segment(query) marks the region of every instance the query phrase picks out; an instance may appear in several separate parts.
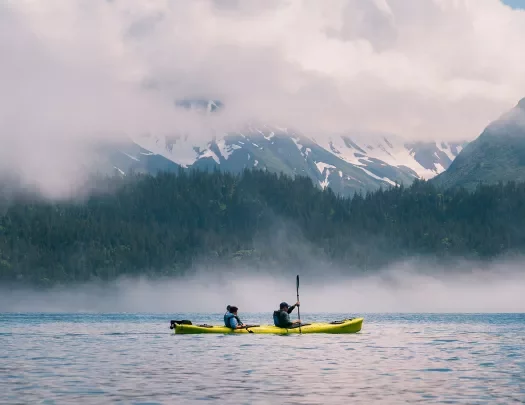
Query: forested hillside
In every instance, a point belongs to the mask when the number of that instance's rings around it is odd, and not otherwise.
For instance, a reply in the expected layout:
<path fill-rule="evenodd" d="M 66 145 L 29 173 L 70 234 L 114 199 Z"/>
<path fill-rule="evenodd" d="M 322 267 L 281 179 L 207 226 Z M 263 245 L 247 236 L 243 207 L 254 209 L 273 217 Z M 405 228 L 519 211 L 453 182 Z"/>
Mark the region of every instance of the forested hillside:
<path fill-rule="evenodd" d="M 345 199 L 337 196 L 329 189 L 319 190 L 305 177 L 291 178 L 261 171 L 245 171 L 242 175 L 196 172 L 162 173 L 156 176 L 135 176 L 134 180 L 114 178 L 104 180 L 115 190 L 77 203 L 50 203 L 27 198 L 5 201 L 0 219 L 0 280 L 44 283 L 82 281 L 94 279 L 108 280 L 124 274 L 180 274 L 194 267 L 239 266 L 246 268 L 261 266 L 296 269 L 309 264 L 315 257 L 337 265 L 372 270 L 395 260 L 413 256 L 491 258 L 505 253 L 525 251 L 525 184 L 481 186 L 472 192 L 461 190 L 439 191 L 427 182 L 418 181 L 409 188 L 399 187 Z"/>

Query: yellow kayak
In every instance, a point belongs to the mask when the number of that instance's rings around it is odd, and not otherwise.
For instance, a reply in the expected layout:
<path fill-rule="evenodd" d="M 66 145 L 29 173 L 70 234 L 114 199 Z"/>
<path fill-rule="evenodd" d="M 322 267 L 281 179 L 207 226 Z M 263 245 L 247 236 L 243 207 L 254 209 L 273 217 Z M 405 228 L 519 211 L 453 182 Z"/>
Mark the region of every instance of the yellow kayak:
<path fill-rule="evenodd" d="M 340 321 L 336 321 L 329 323 L 318 323 L 302 324 L 299 331 L 299 327 L 287 328 L 282 328 L 271 325 L 254 325 L 241 329 L 231 329 L 225 326 L 211 325 L 194 325 L 189 321 L 171 321 L 170 329 L 174 329 L 174 334 L 194 334 L 217 333 L 222 334 L 241 333 L 270 334 L 313 333 L 346 334 L 360 332 L 364 318 L 352 318 Z"/>

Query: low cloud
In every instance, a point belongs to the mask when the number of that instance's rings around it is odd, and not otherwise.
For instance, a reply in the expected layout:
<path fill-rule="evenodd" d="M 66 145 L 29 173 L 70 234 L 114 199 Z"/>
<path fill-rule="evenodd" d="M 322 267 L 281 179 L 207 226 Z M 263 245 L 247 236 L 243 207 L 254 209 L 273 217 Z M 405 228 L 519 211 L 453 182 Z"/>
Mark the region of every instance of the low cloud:
<path fill-rule="evenodd" d="M 146 133 L 165 135 L 180 130 L 200 139 L 209 139 L 212 134 L 239 127 L 248 121 L 291 127 L 316 137 L 346 131 L 394 133 L 411 140 L 453 140 L 474 139 L 488 123 L 513 106 L 525 93 L 523 38 L 525 34 L 525 12 L 512 9 L 495 0 L 423 0 L 409 3 L 404 0 L 334 0 L 329 2 L 250 0 L 143 1 L 135 0 L 50 0 L 43 3 L 26 0 L 6 1 L 0 4 L 0 165 L 0 172 L 13 171 L 48 196 L 64 195 L 82 184 L 96 145 Z M 174 109 L 174 100 L 185 98 L 221 99 L 227 107 L 214 117 Z"/>
<path fill-rule="evenodd" d="M 308 272 L 301 275 L 300 296 L 302 314 L 327 312 L 354 315 L 376 312 L 471 312 L 482 313 L 525 312 L 525 306 L 525 276 L 522 271 L 523 259 L 511 261 L 501 261 L 483 265 L 474 262 L 458 261 L 445 266 L 408 262 L 399 263 L 369 274 L 357 274 L 331 267 L 319 268 L 317 273 Z M 281 301 L 295 302 L 295 275 L 271 268 L 257 271 L 249 269 L 230 271 L 217 269 L 198 272 L 190 276 L 158 280 L 149 280 L 142 278 L 121 278 L 113 282 L 104 284 L 90 283 L 74 286 L 55 287 L 49 290 L 4 287 L 0 289 L 0 312 L 135 312 L 187 314 L 192 313 L 220 313 L 229 304 L 237 305 L 242 313 L 253 312 L 271 313 Z"/>

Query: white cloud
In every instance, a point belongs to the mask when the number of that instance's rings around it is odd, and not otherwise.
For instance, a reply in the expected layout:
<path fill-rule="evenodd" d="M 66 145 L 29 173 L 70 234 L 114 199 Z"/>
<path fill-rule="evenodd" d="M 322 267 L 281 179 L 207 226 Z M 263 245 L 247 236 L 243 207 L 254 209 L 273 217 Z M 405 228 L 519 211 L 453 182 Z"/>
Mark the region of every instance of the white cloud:
<path fill-rule="evenodd" d="M 10 0 L 0 3 L 0 159 L 0 169 L 15 168 L 23 177 L 52 192 L 76 183 L 79 173 L 69 170 L 81 160 L 89 158 L 90 146 L 102 139 L 115 139 L 115 134 L 136 134 L 146 131 L 166 133 L 182 128 L 198 136 L 208 137 L 212 127 L 221 131 L 249 120 L 269 122 L 315 134 L 351 130 L 394 132 L 410 139 L 474 139 L 486 125 L 525 96 L 523 39 L 525 35 L 525 12 L 512 10 L 496 0 L 373 0 L 288 1 L 266 0 L 161 0 L 145 2 L 137 0 L 49 0 L 44 3 L 28 0 Z M 174 111 L 172 100 L 183 97 L 204 97 L 224 100 L 227 107 L 219 118 L 205 120 Z"/>

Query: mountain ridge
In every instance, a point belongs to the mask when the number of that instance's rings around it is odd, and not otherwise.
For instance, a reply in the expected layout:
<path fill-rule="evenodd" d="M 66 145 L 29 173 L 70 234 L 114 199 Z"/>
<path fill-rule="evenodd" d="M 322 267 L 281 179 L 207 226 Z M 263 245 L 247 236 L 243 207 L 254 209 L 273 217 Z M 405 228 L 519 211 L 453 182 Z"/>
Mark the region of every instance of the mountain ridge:
<path fill-rule="evenodd" d="M 488 125 L 477 139 L 468 144 L 452 163 L 447 171 L 435 177 L 432 181 L 437 185 L 444 188 L 455 187 L 464 187 L 470 190 L 481 183 L 492 184 L 511 181 L 521 182 L 525 181 L 525 97 L 518 102 L 516 106 Z"/>
<path fill-rule="evenodd" d="M 320 188 L 330 187 L 333 191 L 343 196 L 350 196 L 400 184 L 409 185 L 416 179 L 430 179 L 446 170 L 467 142 L 408 142 L 395 135 L 378 133 L 350 133 L 327 136 L 314 136 L 278 126 L 251 124 L 227 133 L 219 133 L 209 139 L 177 133 L 167 136 L 145 134 L 135 137 L 122 145 L 120 149 L 111 148 L 105 155 L 107 161 L 106 168 L 124 176 L 129 170 L 152 173 L 162 170 L 173 171 L 181 168 L 205 170 L 222 170 L 238 174 L 245 169 L 260 168 L 293 176 L 306 174 Z M 219 114 L 225 107 L 220 100 L 192 99 L 175 101 L 175 108 L 191 110 L 204 115 Z"/>
<path fill-rule="evenodd" d="M 300 174 L 309 176 L 321 188 L 329 186 L 336 192 L 346 196 L 403 183 L 409 185 L 416 179 L 429 179 L 446 170 L 467 142 L 404 142 L 398 137 L 382 135 L 353 136 L 349 135 L 339 135 L 318 139 L 306 136 L 284 128 L 264 126 L 260 128 L 248 128 L 239 132 L 224 134 L 206 142 L 194 142 L 189 137 L 175 136 L 165 138 L 147 135 L 132 140 L 142 148 L 167 159 L 184 168 L 192 168 L 208 170 L 214 168 L 234 172 L 239 172 L 247 168 L 261 168 L 290 175 Z"/>

